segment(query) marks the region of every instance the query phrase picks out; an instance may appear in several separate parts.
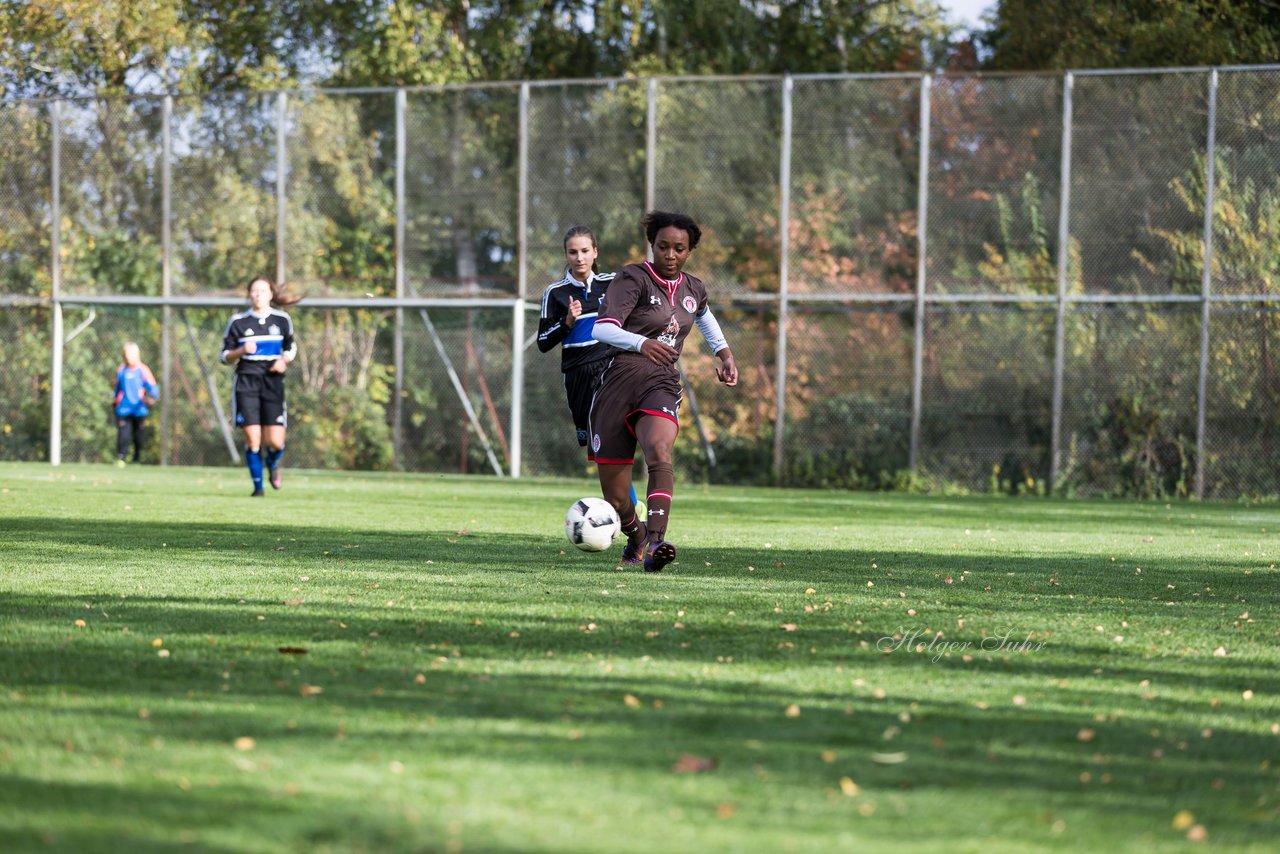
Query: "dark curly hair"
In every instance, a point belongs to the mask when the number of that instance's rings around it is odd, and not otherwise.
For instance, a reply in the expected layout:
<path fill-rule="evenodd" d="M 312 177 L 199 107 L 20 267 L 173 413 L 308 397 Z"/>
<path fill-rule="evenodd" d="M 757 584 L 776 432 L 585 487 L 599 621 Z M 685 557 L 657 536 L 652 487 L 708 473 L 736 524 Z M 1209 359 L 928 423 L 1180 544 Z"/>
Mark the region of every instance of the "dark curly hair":
<path fill-rule="evenodd" d="M 643 216 L 642 223 L 649 246 L 655 242 L 658 232 L 667 227 L 673 227 L 683 230 L 688 234 L 690 249 L 697 248 L 701 237 L 701 230 L 695 220 L 686 214 L 660 211 L 652 211 Z"/>

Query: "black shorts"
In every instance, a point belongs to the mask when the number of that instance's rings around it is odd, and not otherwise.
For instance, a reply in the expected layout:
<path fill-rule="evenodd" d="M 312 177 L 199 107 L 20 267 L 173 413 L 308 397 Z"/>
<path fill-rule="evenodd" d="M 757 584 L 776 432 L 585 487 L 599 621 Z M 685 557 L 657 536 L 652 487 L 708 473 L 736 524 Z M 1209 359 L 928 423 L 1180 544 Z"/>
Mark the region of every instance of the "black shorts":
<path fill-rule="evenodd" d="M 635 426 L 639 418 L 646 416 L 666 418 L 679 425 L 678 414 L 682 398 L 682 388 L 678 369 L 673 366 L 659 367 L 640 355 L 627 354 L 610 359 L 591 410 L 591 448 L 596 462 L 604 464 L 633 464 L 636 445 Z"/>
<path fill-rule="evenodd" d="M 239 427 L 255 425 L 287 427 L 287 415 L 284 388 L 284 374 L 267 372 L 262 374 L 236 374 L 233 383 L 233 423 Z"/>
<path fill-rule="evenodd" d="M 575 427 L 579 446 L 587 448 L 589 420 L 592 400 L 600 384 L 608 359 L 598 359 L 566 371 L 563 376 L 569 410 Z M 593 458 L 592 452 L 588 449 L 588 460 Z"/>

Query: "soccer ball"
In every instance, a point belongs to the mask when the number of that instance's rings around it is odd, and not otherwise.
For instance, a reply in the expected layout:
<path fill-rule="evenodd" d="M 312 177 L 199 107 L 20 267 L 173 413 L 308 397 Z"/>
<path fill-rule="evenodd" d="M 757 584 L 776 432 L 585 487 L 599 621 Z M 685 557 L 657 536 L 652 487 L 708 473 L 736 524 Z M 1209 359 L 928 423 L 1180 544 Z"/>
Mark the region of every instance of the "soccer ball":
<path fill-rule="evenodd" d="M 604 499 L 596 497 L 585 497 L 575 502 L 568 510 L 565 520 L 566 536 L 572 544 L 583 551 L 594 552 L 602 551 L 610 547 L 620 533 L 620 521 L 613 507 Z"/>

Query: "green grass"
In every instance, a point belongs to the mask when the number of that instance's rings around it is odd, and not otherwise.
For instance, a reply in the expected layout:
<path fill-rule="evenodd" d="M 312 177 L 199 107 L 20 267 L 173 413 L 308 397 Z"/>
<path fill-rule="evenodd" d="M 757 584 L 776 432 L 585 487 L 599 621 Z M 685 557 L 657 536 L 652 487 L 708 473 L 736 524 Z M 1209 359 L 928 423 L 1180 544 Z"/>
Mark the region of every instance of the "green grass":
<path fill-rule="evenodd" d="M 672 536 L 681 559 L 663 575 L 617 571 L 611 556 L 581 554 L 564 543 L 559 523 L 571 499 L 595 491 L 592 482 L 289 472 L 284 491 L 251 503 L 243 471 L 0 464 L 0 850 L 151 851 L 183 846 L 210 851 L 782 851 L 1273 850 L 1280 831 L 1279 509 L 1242 505 L 1013 500 L 678 486 Z"/>

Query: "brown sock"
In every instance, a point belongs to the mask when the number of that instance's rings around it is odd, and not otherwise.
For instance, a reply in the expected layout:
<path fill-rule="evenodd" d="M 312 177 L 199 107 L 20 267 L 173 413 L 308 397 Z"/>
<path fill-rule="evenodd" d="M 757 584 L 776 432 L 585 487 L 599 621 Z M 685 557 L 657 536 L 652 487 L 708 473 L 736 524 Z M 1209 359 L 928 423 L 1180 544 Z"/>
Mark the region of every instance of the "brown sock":
<path fill-rule="evenodd" d="M 644 525 L 639 519 L 633 504 L 629 512 L 629 521 L 625 520 L 621 521 L 620 527 L 623 534 L 628 537 L 628 540 L 632 540 L 644 530 Z"/>
<path fill-rule="evenodd" d="M 668 462 L 651 462 L 648 466 L 648 493 L 647 497 L 649 541 L 653 543 L 663 541 L 668 523 L 674 486 L 674 478 L 672 464 Z"/>

